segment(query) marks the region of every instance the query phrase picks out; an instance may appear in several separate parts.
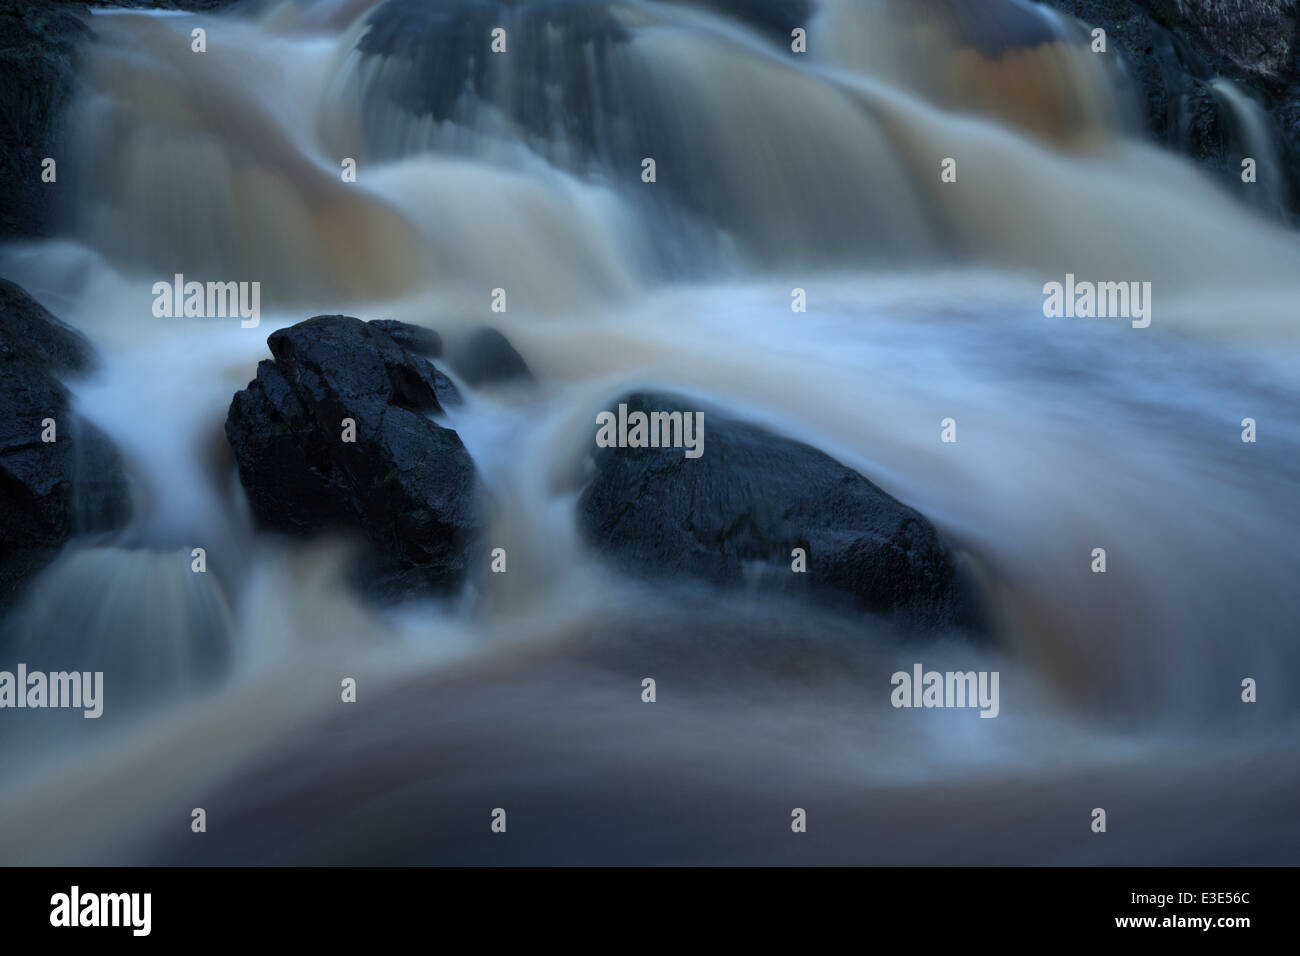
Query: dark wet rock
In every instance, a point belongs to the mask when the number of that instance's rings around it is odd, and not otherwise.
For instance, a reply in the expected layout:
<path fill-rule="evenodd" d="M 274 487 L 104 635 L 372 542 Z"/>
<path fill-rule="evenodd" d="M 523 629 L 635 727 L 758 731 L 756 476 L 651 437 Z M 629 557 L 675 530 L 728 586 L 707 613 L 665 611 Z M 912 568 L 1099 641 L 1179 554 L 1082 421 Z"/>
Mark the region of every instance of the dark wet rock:
<path fill-rule="evenodd" d="M 436 331 L 420 326 L 394 320 L 372 320 L 368 323 L 373 327 L 381 329 L 401 345 L 411 351 L 429 358 L 436 358 L 442 355 L 442 339 Z"/>
<path fill-rule="evenodd" d="M 331 530 L 358 531 L 370 545 L 368 581 L 387 593 L 451 589 L 464 579 L 470 549 L 483 525 L 474 464 L 456 432 L 430 419 L 447 405 L 446 379 L 429 361 L 402 345 L 381 328 L 349 316 L 319 316 L 272 334 L 267 341 L 274 359 L 260 362 L 254 382 L 233 397 L 225 429 L 254 515 L 260 527 L 302 536 Z M 343 441 L 344 418 L 355 421 L 355 442 Z"/>
<path fill-rule="evenodd" d="M 467 383 L 475 386 L 534 380 L 534 376 L 524 360 L 501 332 L 493 328 L 485 327 L 475 331 L 457 345 L 449 359 L 453 370 Z"/>
<path fill-rule="evenodd" d="M 0 280 L 0 543 L 0 607 L 13 604 L 21 584 L 46 565 L 70 537 L 118 528 L 129 519 L 131 508 L 129 489 L 118 454 L 105 434 L 72 412 L 70 394 L 55 375 L 87 369 L 93 362 L 92 349 L 81 335 L 57 320 L 15 284 Z M 54 419 L 55 442 L 42 441 L 46 419 Z"/>
<path fill-rule="evenodd" d="M 19 285 L 0 278 L 0 361 L 6 362 L 22 360 L 50 370 L 67 372 L 87 370 L 94 364 L 93 348 L 85 337 L 58 319 L 32 298 Z"/>
<path fill-rule="evenodd" d="M 921 629 L 973 626 L 975 617 L 968 591 L 959 580 L 955 558 L 928 519 L 817 449 L 705 409 L 703 454 L 689 459 L 682 448 L 595 448 L 595 476 L 579 498 L 578 515 L 584 539 L 623 570 L 653 580 L 695 579 L 733 589 L 751 581 L 762 591 L 788 593 L 851 606 Z M 696 411 L 700 406 L 670 395 L 636 394 L 623 399 L 629 411 Z M 796 547 L 807 552 L 807 573 L 794 573 L 791 565 Z"/>

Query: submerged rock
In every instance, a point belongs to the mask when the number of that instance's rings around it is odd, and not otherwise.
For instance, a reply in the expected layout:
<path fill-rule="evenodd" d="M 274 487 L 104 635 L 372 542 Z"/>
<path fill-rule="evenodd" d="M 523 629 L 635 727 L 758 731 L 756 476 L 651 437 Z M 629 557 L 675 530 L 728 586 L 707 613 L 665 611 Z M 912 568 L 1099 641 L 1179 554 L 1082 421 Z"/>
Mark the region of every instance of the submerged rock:
<path fill-rule="evenodd" d="M 371 547 L 372 582 L 386 593 L 450 589 L 464 580 L 469 550 L 482 525 L 475 467 L 458 434 L 428 417 L 459 398 L 449 380 L 424 358 L 402 345 L 382 328 L 349 316 L 319 316 L 272 334 L 267 341 L 274 359 L 259 363 L 256 379 L 233 397 L 225 427 L 254 516 L 261 527 L 292 534 L 312 534 L 333 529 L 359 531 Z M 345 420 L 355 423 L 351 435 Z"/>
<path fill-rule="evenodd" d="M 469 385 L 491 385 L 509 382 L 534 381 L 534 376 L 524 360 L 502 333 L 494 328 L 484 327 L 475 331 L 455 349 L 450 359 L 453 370 Z"/>
<path fill-rule="evenodd" d="M 0 444 L 0 607 L 14 603 L 21 584 L 47 564 L 72 535 L 110 530 L 127 522 L 131 509 L 129 489 L 117 452 L 103 432 L 71 412 L 71 396 L 55 374 L 83 371 L 94 363 L 92 349 L 81 335 L 59 321 L 15 284 L 0 279 Z"/>
<path fill-rule="evenodd" d="M 638 216 L 655 223 L 661 216 L 686 217 L 767 265 L 849 263 L 871 253 L 896 258 L 908 252 L 932 254 L 935 244 L 920 228 L 895 222 L 894 211 L 918 205 L 884 140 L 858 123 L 853 104 L 819 79 L 786 67 L 793 26 L 810 26 L 811 5 L 790 0 L 702 0 L 698 2 L 629 4 L 621 0 L 550 0 L 538 4 L 505 0 L 390 0 L 373 8 L 355 45 L 361 66 L 348 82 L 361 105 L 363 134 L 375 160 L 395 160 L 429 151 L 456 155 L 507 136 L 571 175 L 615 190 Z M 709 258 L 711 242 L 677 233 L 677 243 L 650 242 L 646 250 L 673 274 L 698 274 Z M 656 185 L 649 192 L 640 178 L 647 156 L 656 162 Z M 490 53 L 492 31 L 500 28 L 509 42 L 504 57 Z M 813 128 L 826 122 L 849 126 L 822 137 Z M 715 30 L 701 24 L 701 8 L 722 20 Z M 874 226 L 883 216 L 896 226 L 885 233 Z M 745 175 L 720 175 L 720 170 L 749 170 Z M 770 38 L 750 43 L 744 33 Z M 747 152 L 756 136 L 764 145 Z"/>
<path fill-rule="evenodd" d="M 655 581 L 686 577 L 730 588 L 754 580 L 763 588 L 852 606 L 915 628 L 973 627 L 975 618 L 971 600 L 959 580 L 954 556 L 927 518 L 819 450 L 754 425 L 706 412 L 699 457 L 688 457 L 684 447 L 596 447 L 595 476 L 579 498 L 578 515 L 583 538 L 624 570 Z M 688 415 L 699 407 L 674 396 L 635 393 L 622 400 L 630 417 L 634 412 L 670 411 Z M 806 553 L 806 574 L 792 570 L 795 548 Z"/>

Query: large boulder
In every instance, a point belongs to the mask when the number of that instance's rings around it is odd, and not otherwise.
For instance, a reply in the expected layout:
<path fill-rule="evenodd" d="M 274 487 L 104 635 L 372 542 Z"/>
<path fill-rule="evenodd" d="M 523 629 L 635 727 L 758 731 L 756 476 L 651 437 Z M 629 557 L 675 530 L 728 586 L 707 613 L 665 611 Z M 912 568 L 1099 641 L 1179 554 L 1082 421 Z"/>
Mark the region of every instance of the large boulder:
<path fill-rule="evenodd" d="M 469 551 L 483 526 L 475 466 L 456 432 L 431 419 L 458 398 L 450 379 L 383 329 L 349 316 L 320 316 L 273 333 L 267 340 L 274 359 L 259 363 L 256 380 L 234 396 L 225 427 L 254 516 L 261 527 L 299 536 L 333 530 L 358 531 L 370 545 L 372 566 L 366 582 L 386 593 L 448 590 L 465 577 Z M 355 441 L 345 441 L 345 418 L 354 421 Z"/>
<path fill-rule="evenodd" d="M 92 351 L 84 338 L 55 318 L 15 284 L 0 279 L 0 457 L 0 608 L 15 603 L 21 584 L 48 563 L 71 536 L 118 528 L 130 517 L 130 491 L 116 450 L 101 431 L 72 412 L 70 395 L 58 376 L 87 370 L 93 363 Z M 45 441 L 47 419 L 53 419 L 53 441 Z"/>
<path fill-rule="evenodd" d="M 621 569 L 651 580 L 695 579 L 719 586 L 738 587 L 749 581 L 765 591 L 778 591 L 855 607 L 915 629 L 968 627 L 975 621 L 969 596 L 959 580 L 953 555 L 926 518 L 821 451 L 750 424 L 705 411 L 702 455 L 691 459 L 682 448 L 596 447 L 594 476 L 581 495 L 577 510 L 584 539 Z M 676 397 L 643 393 L 626 396 L 627 413 L 660 411 L 691 413 L 701 407 Z M 791 566 L 796 547 L 806 552 L 807 573 L 796 573 Z"/>

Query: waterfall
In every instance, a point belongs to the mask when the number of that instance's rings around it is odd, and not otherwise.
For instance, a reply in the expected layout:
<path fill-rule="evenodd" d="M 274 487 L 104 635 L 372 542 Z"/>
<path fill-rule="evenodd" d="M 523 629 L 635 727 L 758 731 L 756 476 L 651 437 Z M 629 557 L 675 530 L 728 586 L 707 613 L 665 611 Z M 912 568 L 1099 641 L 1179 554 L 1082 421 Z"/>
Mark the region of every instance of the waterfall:
<path fill-rule="evenodd" d="M 1115 73 L 1098 65 L 1077 25 L 1020 0 L 822 0 L 816 3 L 283 1 L 216 16 L 98 16 L 69 123 L 67 232 L 57 239 L 0 248 L 0 269 L 86 334 L 104 358 L 97 374 L 71 383 L 77 409 L 121 448 L 139 500 L 135 522 L 115 541 L 75 542 L 35 584 L 8 637 L 35 665 L 92 648 L 132 706 L 108 709 L 91 747 L 68 721 L 49 731 L 65 747 L 0 782 L 0 860 L 175 861 L 196 850 L 166 835 L 198 801 L 222 801 L 235 828 L 205 858 L 338 862 L 361 840 L 308 799 L 314 788 L 335 788 L 356 817 L 379 808 L 366 860 L 457 861 L 473 854 L 414 807 L 467 813 L 499 785 L 567 820 L 563 794 L 590 788 L 595 819 L 619 833 L 614 803 L 626 810 L 630 845 L 652 855 L 670 788 L 736 810 L 742 829 L 806 784 L 844 812 L 856 802 L 903 816 L 914 796 L 981 785 L 971 828 L 999 832 L 1022 810 L 1040 823 L 1070 788 L 1133 786 L 1134 813 L 1153 830 L 1115 859 L 1178 858 L 1184 841 L 1161 829 L 1158 777 L 1203 794 L 1209 812 L 1238 794 L 1259 824 L 1245 843 L 1206 835 L 1205 854 L 1282 853 L 1268 824 L 1295 786 L 1296 651 L 1300 385 L 1294 373 L 1300 244 L 1270 215 L 1277 158 L 1257 107 L 1226 81 L 1215 84 L 1260 167 L 1261 209 L 1239 202 L 1188 162 L 1136 138 Z M 657 591 L 621 578 L 580 544 L 573 518 L 594 411 L 639 384 L 678 388 L 824 450 L 932 519 L 978 572 L 995 622 L 992 647 L 899 645 L 883 626 L 796 613 L 755 593 L 721 598 L 683 587 Z M 472 389 L 448 415 L 492 491 L 491 534 L 512 553 L 510 574 L 448 599 L 378 607 L 357 596 L 346 575 L 349 541 L 282 541 L 253 529 L 221 430 L 233 394 L 253 377 L 271 331 L 323 312 L 427 325 L 452 343 L 486 323 L 502 330 L 540 379 L 532 393 Z M 901 722 L 888 704 L 889 672 L 931 658 L 1002 671 L 1006 702 L 998 720 Z M 262 324 L 155 317 L 152 286 L 175 276 L 262 283 Z M 1044 285 L 1066 279 L 1151 283 L 1152 326 L 1044 314 Z M 651 669 L 672 689 L 664 723 L 646 728 L 633 690 Z M 998 850 L 968 835 L 967 859 L 1025 860 L 1040 830 Z M 712 810 L 695 831 L 714 860 L 748 860 L 743 844 L 708 835 Z M 879 820 L 856 830 L 889 860 L 904 852 Z M 966 810 L 958 798 L 938 799 L 906 833 Z M 339 675 L 358 678 L 365 704 L 340 717 Z M 1247 715 L 1238 698 L 1241 677 L 1274 678 Z M 78 818 L 65 844 L 35 838 L 59 814 Z M 692 858 L 688 836 L 668 835 L 664 858 Z M 207 549 L 207 584 L 188 571 L 192 547 Z M 1095 547 L 1112 558 L 1105 576 L 1088 571 Z M 958 421 L 958 443 L 940 443 L 940 421 Z M 1240 441 L 1243 418 L 1259 422 L 1259 443 Z M 493 289 L 509 291 L 508 311 L 490 311 Z M 1088 856 L 1058 839 L 1054 860 Z M 794 288 L 807 292 L 808 312 L 791 312 Z M 191 51 L 194 27 L 206 29 L 207 52 Z M 88 810 L 72 794 L 110 795 Z"/>

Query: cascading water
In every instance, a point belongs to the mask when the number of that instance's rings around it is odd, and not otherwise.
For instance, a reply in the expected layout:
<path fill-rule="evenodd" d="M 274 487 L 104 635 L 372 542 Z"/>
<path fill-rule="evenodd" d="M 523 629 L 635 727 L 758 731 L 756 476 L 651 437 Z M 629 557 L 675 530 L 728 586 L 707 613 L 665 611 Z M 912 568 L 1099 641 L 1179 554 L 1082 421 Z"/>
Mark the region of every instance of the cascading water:
<path fill-rule="evenodd" d="M 1282 168 L 1274 144 L 1270 121 L 1262 108 L 1230 81 L 1220 78 L 1211 83 L 1211 88 L 1227 108 L 1234 121 L 1245 156 L 1254 160 L 1256 181 L 1265 187 L 1256 191 L 1256 202 L 1262 210 L 1279 217 L 1283 215 L 1284 203 L 1278 172 Z"/>
<path fill-rule="evenodd" d="M 1210 859 L 1282 858 L 1298 834 L 1274 812 L 1297 794 L 1295 681 L 1300 460 L 1295 306 L 1300 244 L 1177 158 L 1130 138 L 1124 94 L 1064 21 L 1017 0 L 742 5 L 609 0 L 540 4 L 342 0 L 261 5 L 237 17 L 98 16 L 69 130 L 78 193 L 65 239 L 3 248 L 0 267 L 98 346 L 102 371 L 73 385 L 80 411 L 112 437 L 129 462 L 138 518 L 119 539 L 74 546 L 40 578 L 8 626 L 23 659 L 55 665 L 92 653 L 129 699 L 94 727 L 16 722 L 0 746 L 23 770 L 3 776 L 0 857 L 18 862 L 181 860 L 196 851 L 165 834 L 196 805 L 221 805 L 232 826 L 204 860 L 475 860 L 473 840 L 432 824 L 512 796 L 572 845 L 520 842 L 522 859 L 763 861 L 785 853 L 756 838 L 764 813 L 817 798 L 841 828 L 808 857 L 830 861 L 1090 861 L 1103 852 L 1048 827 L 1064 805 L 1122 804 L 1145 829 L 1105 859 L 1195 861 L 1161 800 L 1194 793 L 1194 813 L 1238 815 L 1256 822 L 1195 850 Z M 931 518 L 978 572 L 995 634 L 990 646 L 899 643 L 887 628 L 768 603 L 761 591 L 721 598 L 682 586 L 658 592 L 622 579 L 581 546 L 573 517 L 595 410 L 638 384 L 663 385 L 719 404 L 825 450 Z M 511 553 L 511 569 L 446 600 L 375 608 L 348 588 L 342 544 L 283 542 L 253 530 L 221 431 L 231 395 L 249 381 L 273 328 L 335 311 L 431 326 L 451 342 L 487 322 L 503 330 L 541 379 L 538 391 L 474 390 L 449 415 L 492 493 L 489 536 Z M 888 706 L 889 673 L 917 662 L 1001 670 L 1004 703 L 997 721 L 939 711 L 907 722 Z M 174 275 L 262 282 L 262 323 L 154 318 L 151 286 Z M 1152 283 L 1153 324 L 1044 318 L 1042 286 L 1065 277 Z M 647 724 L 634 689 L 648 672 L 673 689 Z M 340 673 L 366 688 L 358 710 L 337 715 Z M 200 587 L 187 569 L 191 547 L 205 547 L 211 571 Z M 1236 687 L 1244 676 L 1273 678 L 1246 709 Z M 510 52 L 494 59 L 486 37 L 505 27 Z M 790 29 L 807 26 L 808 53 L 790 53 Z M 207 28 L 208 53 L 190 52 L 193 25 Z M 1089 572 L 1094 547 L 1110 554 L 1107 575 Z M 508 312 L 488 311 L 493 288 L 509 290 Z M 958 421 L 958 443 L 938 441 L 946 417 Z M 1259 442 L 1240 442 L 1245 417 L 1259 422 Z M 790 311 L 794 287 L 807 291 L 807 314 Z"/>

